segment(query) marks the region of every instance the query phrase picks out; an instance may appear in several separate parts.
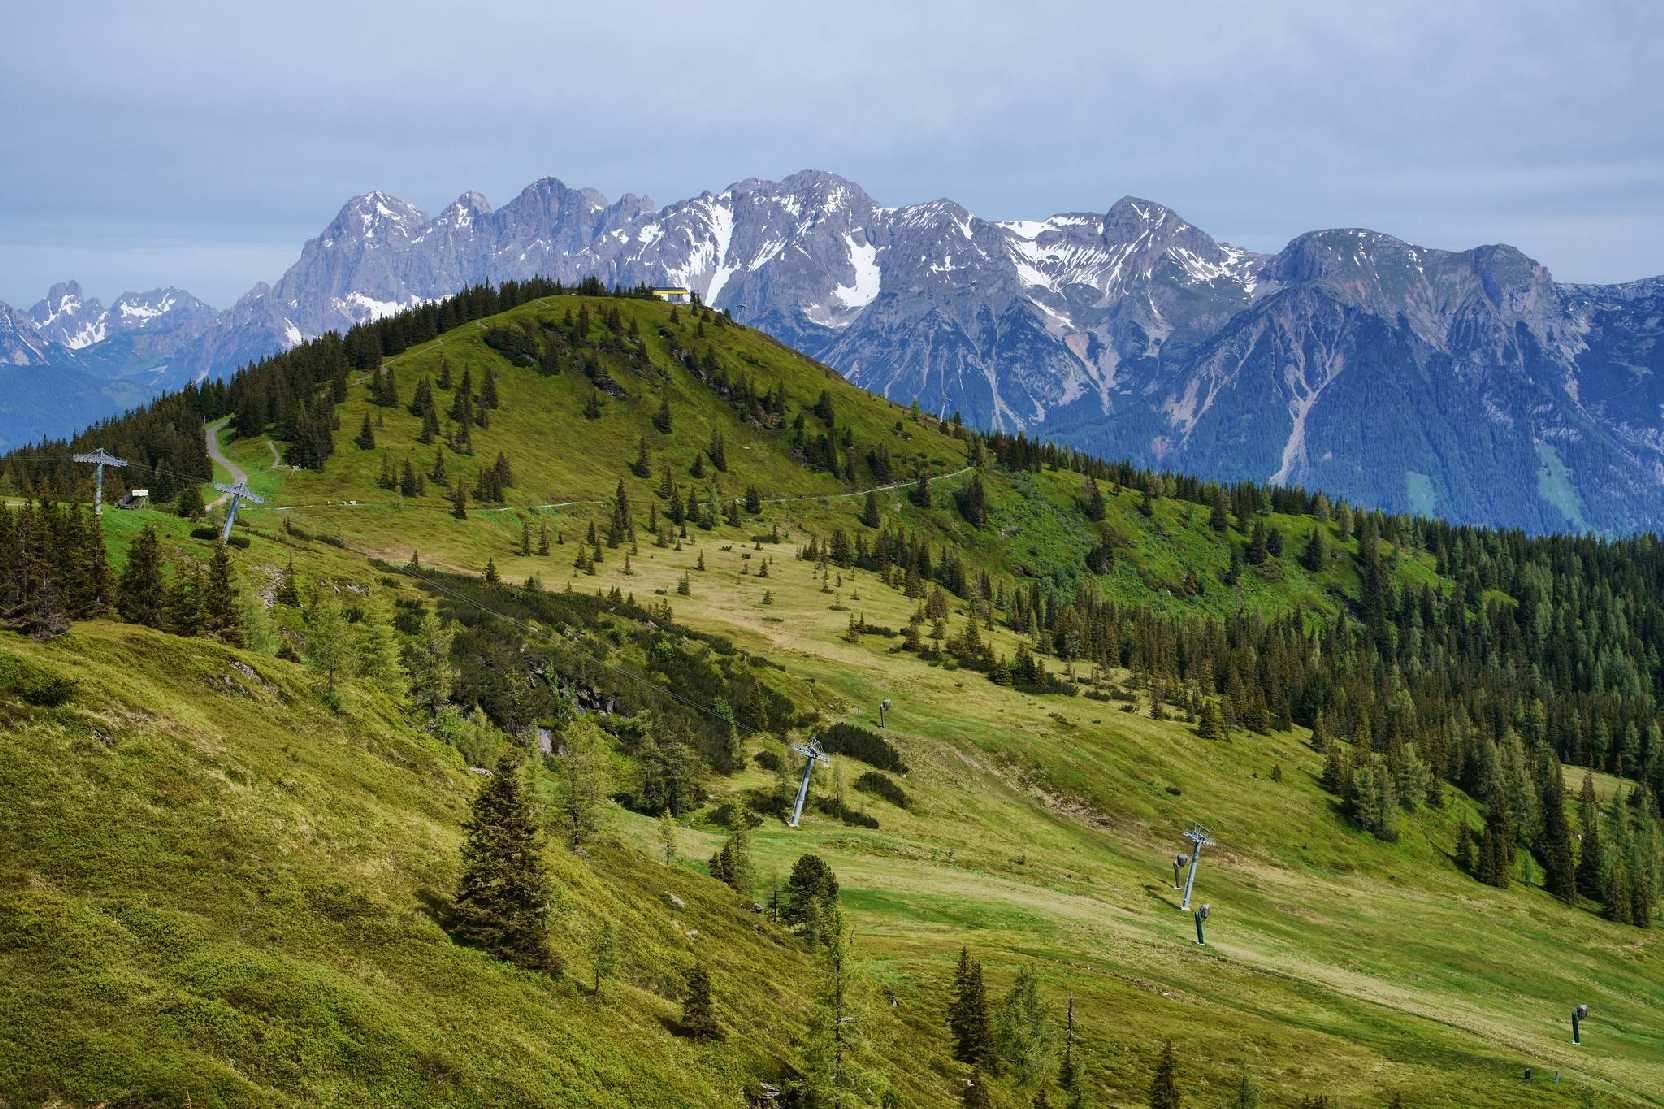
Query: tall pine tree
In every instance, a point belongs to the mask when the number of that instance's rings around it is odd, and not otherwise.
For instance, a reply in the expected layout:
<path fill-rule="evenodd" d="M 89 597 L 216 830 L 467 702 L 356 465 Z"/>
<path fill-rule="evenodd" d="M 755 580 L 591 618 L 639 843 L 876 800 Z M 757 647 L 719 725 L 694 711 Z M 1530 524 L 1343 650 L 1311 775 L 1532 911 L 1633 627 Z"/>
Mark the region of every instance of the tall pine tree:
<path fill-rule="evenodd" d="M 1151 1109 L 1180 1109 L 1182 1101 L 1176 1082 L 1176 1059 L 1172 1042 L 1169 1038 L 1165 1043 L 1158 1061 L 1156 1071 L 1150 1087 L 1148 1103 Z"/>
<path fill-rule="evenodd" d="M 118 611 L 124 621 L 159 628 L 163 622 L 163 582 L 159 539 L 153 525 L 147 524 L 129 548 L 128 558 L 120 579 L 117 596 Z"/>
<path fill-rule="evenodd" d="M 704 967 L 695 965 L 688 973 L 681 1023 L 682 1034 L 698 1039 L 715 1040 L 721 1039 L 723 1034 L 715 1015 L 710 974 Z"/>
<path fill-rule="evenodd" d="M 243 644 L 242 619 L 227 544 L 219 543 L 215 547 L 202 593 L 202 623 L 204 631 L 235 647 Z"/>
<path fill-rule="evenodd" d="M 1576 885 L 1579 893 L 1593 900 L 1600 900 L 1604 893 L 1604 875 L 1605 865 L 1602 847 L 1598 802 L 1592 776 L 1586 772 L 1581 786 L 1579 809 L 1580 842 L 1578 863 L 1576 873 Z"/>
<path fill-rule="evenodd" d="M 1551 754 L 1544 762 L 1541 808 L 1542 820 L 1537 839 L 1536 853 L 1543 866 L 1545 889 L 1554 896 L 1569 903 L 1575 898 L 1576 880 L 1568 823 L 1565 810 L 1565 792 L 1562 767 L 1559 760 Z"/>
<path fill-rule="evenodd" d="M 970 957 L 968 947 L 962 947 L 953 985 L 954 996 L 948 1011 L 947 1022 L 954 1039 L 954 1059 L 979 1066 L 997 1067 L 981 964 Z"/>
<path fill-rule="evenodd" d="M 550 885 L 542 857 L 542 828 L 530 800 L 517 753 L 505 754 L 476 796 L 465 829 L 467 838 L 462 850 L 463 872 L 453 904 L 452 933 L 459 941 L 479 948 L 525 969 L 560 973 L 560 962 L 549 946 Z"/>

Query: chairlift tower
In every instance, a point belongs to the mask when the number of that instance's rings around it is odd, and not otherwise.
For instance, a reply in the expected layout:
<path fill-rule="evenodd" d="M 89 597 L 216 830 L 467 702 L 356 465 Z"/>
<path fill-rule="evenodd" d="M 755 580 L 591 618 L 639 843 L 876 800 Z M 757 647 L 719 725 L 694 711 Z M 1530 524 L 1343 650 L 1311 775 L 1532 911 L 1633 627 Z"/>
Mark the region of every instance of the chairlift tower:
<path fill-rule="evenodd" d="M 102 480 L 105 467 L 124 468 L 128 465 L 126 461 L 112 456 L 101 447 L 93 451 L 73 455 L 73 460 L 78 463 L 91 464 L 95 466 L 95 516 L 101 516 L 102 500 Z"/>
<path fill-rule="evenodd" d="M 231 496 L 231 504 L 228 510 L 221 538 L 222 542 L 228 541 L 240 503 L 244 500 L 257 504 L 265 504 L 264 499 L 248 488 L 245 481 L 240 480 L 233 485 L 215 483 L 215 490 Z"/>
<path fill-rule="evenodd" d="M 1205 845 L 1215 845 L 1216 841 L 1212 840 L 1205 828 L 1197 823 L 1182 836 L 1192 844 L 1189 860 L 1189 868 L 1185 883 L 1181 909 L 1189 911 L 1190 901 L 1201 849 Z"/>
<path fill-rule="evenodd" d="M 830 758 L 812 737 L 805 745 L 793 745 L 792 750 L 805 758 L 801 780 L 789 826 L 795 829 L 799 826 L 800 817 L 806 801 L 813 770 L 817 762 L 830 763 Z"/>

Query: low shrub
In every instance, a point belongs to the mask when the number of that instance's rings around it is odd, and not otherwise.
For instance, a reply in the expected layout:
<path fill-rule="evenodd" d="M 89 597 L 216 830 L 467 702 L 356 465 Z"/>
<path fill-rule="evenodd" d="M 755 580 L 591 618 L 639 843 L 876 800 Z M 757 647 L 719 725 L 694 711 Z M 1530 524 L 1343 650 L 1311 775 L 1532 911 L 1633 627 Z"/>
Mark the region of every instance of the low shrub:
<path fill-rule="evenodd" d="M 55 708 L 67 703 L 73 696 L 80 683 L 76 679 L 55 675 L 33 674 L 25 677 L 18 687 L 19 694 L 27 702 L 38 707 Z"/>
<path fill-rule="evenodd" d="M 847 825 L 875 829 L 879 827 L 879 821 L 868 814 L 851 809 L 833 797 L 821 796 L 813 799 L 812 807 L 819 812 L 836 817 Z"/>
<path fill-rule="evenodd" d="M 910 799 L 904 790 L 889 778 L 876 771 L 865 771 L 854 781 L 854 789 L 877 796 L 904 810 L 909 807 Z"/>
<path fill-rule="evenodd" d="M 907 767 L 900 754 L 892 744 L 876 732 L 841 721 L 821 731 L 818 737 L 821 747 L 830 754 L 845 755 L 879 769 L 899 773 L 906 773 Z"/>

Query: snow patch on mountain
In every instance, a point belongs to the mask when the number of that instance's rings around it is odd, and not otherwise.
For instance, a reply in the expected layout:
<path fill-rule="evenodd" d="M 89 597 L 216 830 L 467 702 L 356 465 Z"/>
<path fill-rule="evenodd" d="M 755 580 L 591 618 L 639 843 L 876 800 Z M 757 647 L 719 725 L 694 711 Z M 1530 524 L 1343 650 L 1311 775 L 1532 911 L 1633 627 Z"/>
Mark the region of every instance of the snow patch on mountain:
<path fill-rule="evenodd" d="M 712 206 L 710 213 L 714 243 L 712 252 L 717 265 L 707 286 L 704 296 L 706 302 L 714 304 L 722 289 L 736 268 L 728 264 L 727 260 L 732 241 L 734 226 L 733 208 L 726 203 Z"/>
<path fill-rule="evenodd" d="M 65 332 L 62 342 L 72 350 L 79 350 L 103 341 L 107 336 L 107 313 L 100 313 L 96 319 L 88 320 L 73 332 Z"/>
<path fill-rule="evenodd" d="M 122 319 L 140 326 L 166 313 L 172 306 L 172 300 L 167 300 L 157 305 L 119 301 L 116 306 Z"/>
<path fill-rule="evenodd" d="M 346 296 L 334 298 L 331 303 L 339 313 L 358 322 L 367 322 L 381 319 L 423 302 L 423 298 L 412 296 L 405 301 L 389 300 L 380 300 L 359 292 L 350 292 Z"/>
<path fill-rule="evenodd" d="M 690 218 L 699 230 L 683 230 L 690 247 L 681 265 L 666 266 L 665 273 L 669 283 L 696 289 L 706 304 L 713 304 L 736 268 L 727 262 L 735 225 L 730 192 L 717 196 L 706 195 L 693 202 Z"/>
<path fill-rule="evenodd" d="M 848 249 L 848 258 L 854 273 L 853 284 L 834 286 L 833 294 L 847 310 L 863 308 L 877 298 L 881 289 L 882 275 L 877 261 L 878 251 L 876 247 L 864 241 L 859 243 L 847 232 L 842 236 Z"/>

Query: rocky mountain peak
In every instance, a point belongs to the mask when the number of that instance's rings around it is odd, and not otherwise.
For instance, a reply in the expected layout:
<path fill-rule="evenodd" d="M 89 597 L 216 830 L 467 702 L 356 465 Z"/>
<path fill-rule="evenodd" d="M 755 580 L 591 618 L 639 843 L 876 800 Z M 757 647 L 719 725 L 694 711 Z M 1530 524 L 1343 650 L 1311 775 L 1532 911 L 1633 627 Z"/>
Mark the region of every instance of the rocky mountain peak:
<path fill-rule="evenodd" d="M 170 286 L 142 292 L 125 292 L 112 303 L 109 313 L 109 326 L 144 329 L 162 325 L 175 325 L 183 320 L 209 320 L 216 314 L 211 307 L 185 290 Z"/>
<path fill-rule="evenodd" d="M 99 307 L 96 299 L 89 303 L 83 301 L 82 289 L 76 280 L 53 283 L 44 298 L 30 308 L 30 314 L 37 326 L 45 326 L 64 316 L 82 315 L 89 311 L 95 314 Z"/>
<path fill-rule="evenodd" d="M 1130 242 L 1146 234 L 1164 231 L 1170 233 L 1192 228 L 1171 209 L 1157 202 L 1126 194 L 1113 203 L 1103 218 L 1103 234 L 1113 242 Z"/>
<path fill-rule="evenodd" d="M 84 298 L 78 282 L 71 280 L 52 284 L 45 298 L 32 306 L 29 315 L 34 325 L 46 340 L 79 350 L 105 338 L 103 306 L 96 298 Z"/>
<path fill-rule="evenodd" d="M 1267 276 L 1286 283 L 1313 282 L 1342 282 L 1356 279 L 1363 274 L 1383 275 L 1393 272 L 1407 272 L 1418 269 L 1429 252 L 1390 235 L 1359 228 L 1339 228 L 1308 232 L 1294 238 L 1267 265 Z"/>
<path fill-rule="evenodd" d="M 607 222 L 611 225 L 652 215 L 656 208 L 650 197 L 633 193 L 624 193 L 608 207 Z"/>
<path fill-rule="evenodd" d="M 844 212 L 864 213 L 873 207 L 873 201 L 858 184 L 836 174 L 821 170 L 805 169 L 789 175 L 777 184 L 773 182 L 757 182 L 773 193 L 796 198 L 808 211 L 821 213 Z"/>
<path fill-rule="evenodd" d="M 323 238 L 323 246 L 330 247 L 341 241 L 372 241 L 378 239 L 401 241 L 407 239 L 427 221 L 425 214 L 413 205 L 378 190 L 356 196 L 347 202 L 326 229 Z"/>
<path fill-rule="evenodd" d="M 6 304 L 0 302 L 0 365 L 23 366 L 34 366 L 43 365 L 49 360 L 48 342 L 40 333 L 29 315 Z"/>
<path fill-rule="evenodd" d="M 563 218 L 570 220 L 590 212 L 600 212 L 607 208 L 608 202 L 603 193 L 591 188 L 571 188 L 558 178 L 549 175 L 530 184 L 501 210 L 505 216 L 511 216 L 517 220 L 541 220 L 547 224 L 552 224 Z"/>
<path fill-rule="evenodd" d="M 493 209 L 487 198 L 479 192 L 470 190 L 463 193 L 440 213 L 435 222 L 460 227 L 470 227 L 477 218 L 490 215 Z"/>

